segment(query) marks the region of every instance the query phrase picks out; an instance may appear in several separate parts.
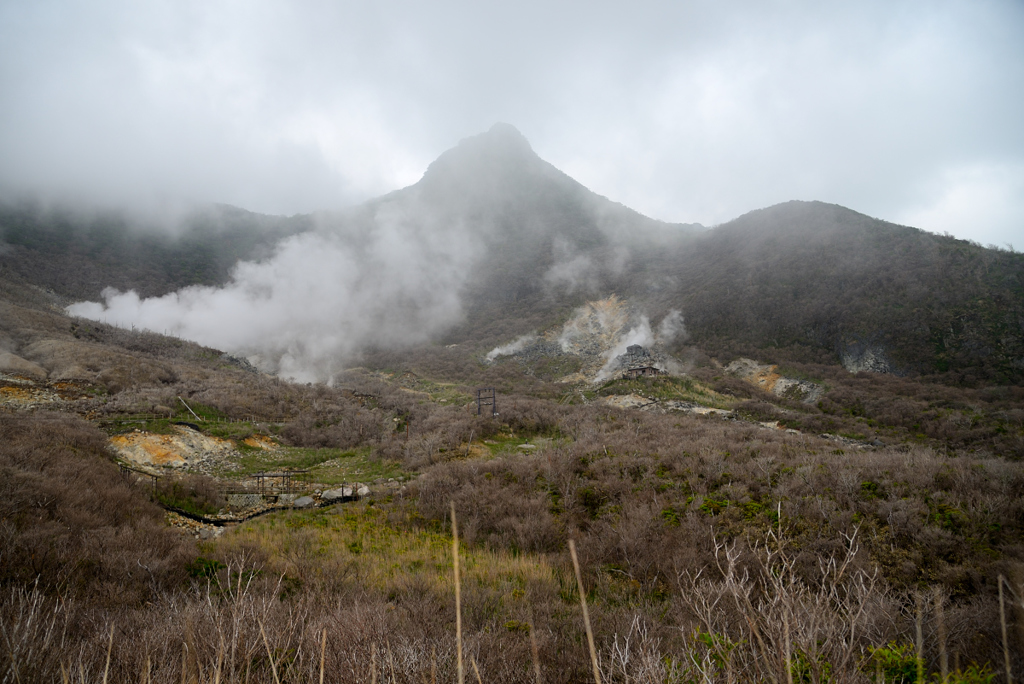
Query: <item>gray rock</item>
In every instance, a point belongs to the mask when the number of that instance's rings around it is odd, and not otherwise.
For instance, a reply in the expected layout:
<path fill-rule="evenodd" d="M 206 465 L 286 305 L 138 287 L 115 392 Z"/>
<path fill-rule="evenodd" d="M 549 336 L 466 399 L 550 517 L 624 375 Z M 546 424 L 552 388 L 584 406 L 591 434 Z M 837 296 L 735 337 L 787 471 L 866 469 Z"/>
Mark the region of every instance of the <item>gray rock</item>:
<path fill-rule="evenodd" d="M 220 358 L 225 362 L 235 366 L 247 372 L 258 374 L 259 370 L 254 366 L 247 359 L 231 355 L 225 352 Z"/>
<path fill-rule="evenodd" d="M 350 498 L 354 495 L 351 487 L 342 487 L 337 489 L 324 491 L 321 496 L 321 499 L 326 502 L 332 502 Z"/>
<path fill-rule="evenodd" d="M 366 485 L 360 485 L 357 490 L 358 496 L 362 497 L 370 495 L 371 491 Z"/>
<path fill-rule="evenodd" d="M 844 368 L 851 373 L 864 372 L 889 373 L 898 375 L 889 357 L 885 348 L 877 344 L 871 344 L 861 341 L 849 343 L 840 354 L 841 362 Z"/>
<path fill-rule="evenodd" d="M 303 496 L 296 499 L 293 503 L 293 507 L 298 508 L 308 508 L 313 506 L 314 502 L 313 498 L 309 496 Z"/>

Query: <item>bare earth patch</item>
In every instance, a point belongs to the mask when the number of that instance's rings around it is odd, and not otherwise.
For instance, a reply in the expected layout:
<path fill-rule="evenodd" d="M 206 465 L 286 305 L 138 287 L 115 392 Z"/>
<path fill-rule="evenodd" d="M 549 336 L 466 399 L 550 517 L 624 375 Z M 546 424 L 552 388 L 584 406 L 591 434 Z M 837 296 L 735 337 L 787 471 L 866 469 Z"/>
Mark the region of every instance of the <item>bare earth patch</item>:
<path fill-rule="evenodd" d="M 250 447 L 257 448 L 269 451 L 273 451 L 278 448 L 278 444 L 270 438 L 263 435 L 255 435 L 242 440 L 244 444 Z"/>
<path fill-rule="evenodd" d="M 724 370 L 729 373 L 775 395 L 792 398 L 810 404 L 816 402 L 823 395 L 823 389 L 820 385 L 806 380 L 784 377 L 777 372 L 777 365 L 761 364 L 751 359 L 741 358 L 729 364 Z"/>
<path fill-rule="evenodd" d="M 704 406 L 690 402 L 671 400 L 659 400 L 642 396 L 637 394 L 630 394 L 626 395 L 613 395 L 599 398 L 597 402 L 613 407 L 623 409 L 634 409 L 659 412 L 674 411 L 699 415 L 708 415 L 726 417 L 732 415 L 732 411 Z"/>
<path fill-rule="evenodd" d="M 112 437 L 111 445 L 119 457 L 133 464 L 147 469 L 160 468 L 170 468 L 206 471 L 215 463 L 237 455 L 235 448 L 231 441 L 215 437 L 208 436 L 183 426 L 175 426 L 173 434 L 165 435 L 138 431 Z"/>
<path fill-rule="evenodd" d="M 0 386 L 0 407 L 17 410 L 31 408 L 60 401 L 60 396 L 45 388 L 36 387 L 29 385 L 13 385 Z"/>

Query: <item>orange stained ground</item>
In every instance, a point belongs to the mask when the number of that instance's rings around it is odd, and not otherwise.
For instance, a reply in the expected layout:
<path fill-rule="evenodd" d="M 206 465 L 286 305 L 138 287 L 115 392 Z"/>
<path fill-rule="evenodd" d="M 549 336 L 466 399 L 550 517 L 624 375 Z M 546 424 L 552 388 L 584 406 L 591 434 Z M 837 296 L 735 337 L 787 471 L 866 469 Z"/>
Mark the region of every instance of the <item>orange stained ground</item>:
<path fill-rule="evenodd" d="M 112 436 L 111 441 L 118 446 L 126 448 L 138 447 L 142 449 L 147 455 L 152 464 L 161 466 L 181 464 L 185 462 L 184 458 L 174 450 L 174 443 L 171 436 L 165 435 L 143 434 L 127 434 Z"/>
<path fill-rule="evenodd" d="M 67 398 L 74 399 L 84 397 L 85 393 L 82 386 L 78 383 L 72 382 L 61 381 L 52 384 L 52 388 L 57 391 L 62 398 Z"/>
<path fill-rule="evenodd" d="M 772 392 L 777 382 L 781 379 L 781 375 L 776 372 L 777 366 L 773 365 L 759 372 L 752 377 L 753 382 L 768 392 Z"/>
<path fill-rule="evenodd" d="M 272 439 L 261 435 L 255 435 L 242 440 L 243 443 L 251 447 L 269 450 L 274 449 L 276 446 Z"/>
<path fill-rule="evenodd" d="M 43 390 L 32 387 L 5 386 L 0 388 L 0 401 L 4 400 L 18 402 L 47 401 L 55 397 Z"/>

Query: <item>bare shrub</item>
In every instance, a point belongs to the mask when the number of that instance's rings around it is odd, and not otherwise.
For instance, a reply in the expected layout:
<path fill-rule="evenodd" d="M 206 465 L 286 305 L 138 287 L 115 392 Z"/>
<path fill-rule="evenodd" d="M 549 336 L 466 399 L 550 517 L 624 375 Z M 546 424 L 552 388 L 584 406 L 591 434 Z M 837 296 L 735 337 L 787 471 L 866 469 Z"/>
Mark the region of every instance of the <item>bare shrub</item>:
<path fill-rule="evenodd" d="M 69 593 L 112 604 L 137 603 L 181 581 L 191 545 L 163 524 L 163 511 L 147 500 L 146 494 L 123 479 L 106 452 L 106 438 L 96 428 L 71 415 L 55 413 L 0 415 L 0 510 L 3 550 L 0 554 L 0 584 L 18 587 L 36 586 L 47 592 Z"/>
<path fill-rule="evenodd" d="M 223 508 L 226 502 L 224 495 L 217 481 L 206 475 L 195 473 L 177 477 L 164 477 L 159 480 L 155 493 L 157 500 L 161 505 L 181 510 L 194 515 L 208 515 L 216 513 Z"/>

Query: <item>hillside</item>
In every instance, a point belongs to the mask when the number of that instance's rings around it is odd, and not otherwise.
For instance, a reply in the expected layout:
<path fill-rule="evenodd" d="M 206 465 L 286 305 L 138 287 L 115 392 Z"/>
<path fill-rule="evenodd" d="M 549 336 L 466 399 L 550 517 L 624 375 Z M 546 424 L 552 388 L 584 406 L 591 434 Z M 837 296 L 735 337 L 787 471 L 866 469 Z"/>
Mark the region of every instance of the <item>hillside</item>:
<path fill-rule="evenodd" d="M 99 298 L 104 288 L 135 289 L 141 296 L 158 296 L 190 285 L 213 285 L 225 283 L 237 261 L 265 258 L 282 238 L 312 229 L 312 217 L 281 217 L 261 215 L 228 206 L 215 206 L 192 212 L 171 228 L 146 224 L 129 213 L 86 211 L 26 203 L 0 204 L 0 271 L 16 279 L 51 291 L 69 301 Z"/>
<path fill-rule="evenodd" d="M 725 363 L 741 355 L 777 362 L 842 364 L 848 369 L 932 376 L 957 384 L 1021 383 L 1024 373 L 1024 256 L 873 219 L 842 207 L 814 202 L 791 202 L 755 211 L 709 230 L 695 224 L 670 224 L 650 219 L 590 191 L 538 157 L 518 130 L 500 123 L 486 133 L 466 139 L 433 162 L 418 183 L 343 212 L 282 218 L 222 206 L 192 215 L 177 236 L 141 229 L 116 216 L 83 217 L 8 206 L 0 213 L 0 265 L 8 275 L 68 298 L 97 300 L 106 286 L 154 297 L 195 285 L 228 286 L 235 262 L 254 259 L 266 265 L 247 281 L 239 281 L 226 299 L 248 301 L 269 279 L 293 278 L 289 298 L 308 291 L 337 323 L 325 330 L 321 317 L 281 324 L 296 332 L 281 339 L 258 327 L 243 344 L 244 333 L 219 335 L 238 353 L 259 356 L 272 369 L 280 356 L 304 348 L 297 364 L 315 377 L 369 349 L 400 349 L 427 343 L 457 344 L 476 357 L 521 335 L 550 327 L 587 302 L 616 294 L 654 320 L 675 309 L 682 313 L 691 346 Z M 348 270 L 317 279 L 310 264 L 327 258 Z M 300 338 L 307 330 L 340 342 L 310 351 Z M 177 326 L 173 313 L 159 316 L 158 329 L 189 331 L 196 326 Z M 305 234 L 286 257 L 275 246 L 284 236 Z M 281 315 L 306 306 L 301 300 L 280 301 Z M 252 299 L 251 309 L 269 317 L 274 307 Z M 131 311 L 113 318 L 132 324 Z M 674 352 L 684 354 L 681 337 Z"/>
<path fill-rule="evenodd" d="M 659 260 L 655 268 L 664 277 L 675 279 L 673 288 L 652 298 L 663 307 L 678 307 L 685 312 L 693 343 L 728 359 L 738 354 L 771 356 L 780 360 L 841 362 L 851 370 L 872 370 L 902 374 L 945 374 L 951 381 L 972 384 L 980 382 L 1019 383 L 1024 379 L 1024 255 L 983 248 L 975 244 L 877 220 L 838 206 L 811 202 L 792 202 L 750 213 L 701 235 L 693 247 Z"/>
<path fill-rule="evenodd" d="M 465 322 L 442 332 L 445 342 L 471 342 L 482 348 L 498 342 L 503 336 L 520 334 L 563 315 L 601 291 L 613 291 L 625 274 L 641 270 L 649 252 L 666 249 L 675 251 L 705 229 L 699 224 L 672 224 L 652 219 L 592 192 L 536 155 L 523 135 L 508 124 L 498 124 L 485 133 L 465 139 L 434 161 L 418 183 L 370 202 L 334 219 L 333 229 L 345 235 L 365 236 L 396 215 L 410 222 L 411 233 L 438 231 L 442 240 L 453 239 L 467 248 L 452 267 L 461 271 L 459 293 L 465 313 Z"/>
<path fill-rule="evenodd" d="M 222 207 L 197 217 L 177 236 L 153 233 L 115 217 L 83 219 L 19 208 L 5 209 L 0 296 L 0 629 L 4 681 L 321 681 L 456 681 L 452 509 L 458 517 L 463 660 L 485 681 L 579 684 L 593 679 L 586 633 L 592 631 L 603 681 L 910 681 L 918 672 L 958 684 L 992 681 L 1008 649 L 1012 668 L 1024 669 L 1024 651 L 1003 640 L 1001 613 L 1011 635 L 1024 634 L 1024 581 L 1024 390 L 1020 380 L 1021 257 L 885 223 L 830 204 L 795 202 L 760 210 L 713 229 L 657 222 L 592 193 L 536 156 L 516 130 L 501 125 L 441 155 L 419 183 L 344 212 L 283 219 Z M 104 300 L 131 311 L 250 335 L 248 350 L 308 364 L 330 382 L 294 382 L 256 368 L 231 349 L 152 332 L 123 317 L 121 327 L 67 315 L 66 305 L 109 284 L 162 298 Z M 623 356 L 641 358 L 666 374 L 624 378 Z M 591 625 L 584 628 L 569 540 L 576 546 Z M 494 412 L 476 402 L 480 388 L 494 388 Z"/>
<path fill-rule="evenodd" d="M 0 579 L 0 626 L 17 637 L 0 656 L 0 669 L 21 681 L 54 680 L 65 670 L 88 682 L 110 667 L 110 681 L 182 681 L 220 670 L 223 681 L 273 682 L 280 653 L 293 680 L 317 681 L 321 657 L 334 681 L 364 681 L 393 657 L 396 681 L 454 680 L 450 505 L 457 507 L 461 542 L 464 645 L 487 681 L 531 682 L 533 657 L 547 682 L 586 682 L 590 665 L 565 539 L 573 538 L 580 553 L 595 641 L 602 658 L 635 680 L 677 681 L 646 661 L 621 660 L 625 637 L 660 667 L 717 680 L 727 675 L 708 633 L 727 641 L 735 664 L 785 681 L 783 614 L 798 613 L 805 628 L 790 638 L 807 662 L 800 672 L 841 672 L 853 682 L 880 667 L 889 682 L 911 666 L 916 624 L 906 607 L 924 601 L 926 671 L 939 672 L 942 656 L 989 674 L 1001 663 L 998 591 L 1003 574 L 1020 590 L 1024 560 L 1024 397 L 1017 388 L 960 389 L 829 367 L 799 366 L 824 392 L 816 404 L 770 393 L 711 364 L 681 376 L 609 381 L 594 390 L 570 389 L 510 360 L 487 365 L 466 361 L 456 348 L 441 352 L 463 362 L 452 376 L 424 374 L 418 351 L 391 352 L 389 369 L 351 369 L 330 385 L 286 383 L 208 348 L 168 337 L 68 319 L 39 293 L 3 287 L 27 306 L 0 301 L 0 422 L 0 507 L 5 523 Z M 472 399 L 481 386 L 497 387 L 499 414 L 478 416 Z M 762 611 L 732 601 L 736 588 L 766 602 Z M 257 479 L 260 472 L 291 472 L 290 481 Z M 764 651 L 748 638 L 752 622 L 763 633 Z M 1011 630 L 1024 623 L 1024 613 L 1011 612 Z M 772 584 L 784 574 L 795 578 L 793 585 Z"/>

